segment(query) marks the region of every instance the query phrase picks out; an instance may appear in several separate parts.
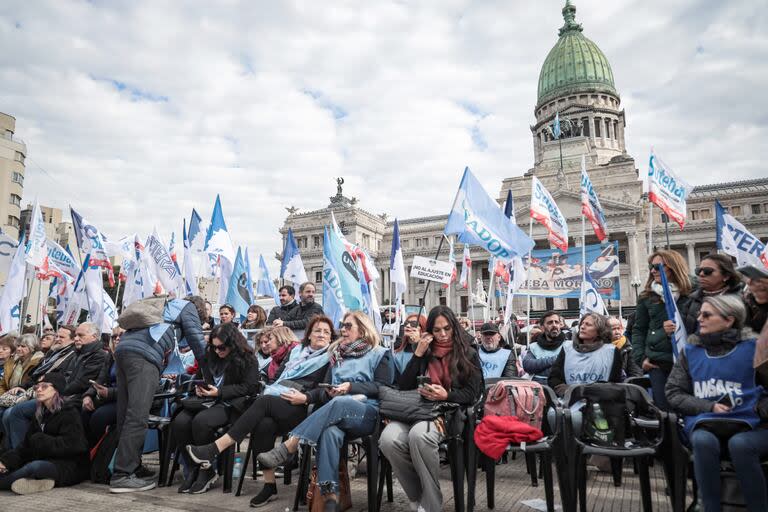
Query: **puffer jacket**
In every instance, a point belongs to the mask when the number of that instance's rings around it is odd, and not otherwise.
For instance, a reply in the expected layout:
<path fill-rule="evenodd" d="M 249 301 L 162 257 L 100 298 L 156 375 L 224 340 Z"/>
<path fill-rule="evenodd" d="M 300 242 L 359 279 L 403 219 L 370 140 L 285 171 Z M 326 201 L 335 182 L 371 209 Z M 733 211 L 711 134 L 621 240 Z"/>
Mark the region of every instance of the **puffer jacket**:
<path fill-rule="evenodd" d="M 684 351 L 682 351 L 668 378 L 665 390 L 667 401 L 675 411 L 685 416 L 694 416 L 711 411 L 714 403 L 713 401 L 696 397 L 693 393 L 693 385 L 687 360 Z M 712 357 L 717 357 L 729 353 L 739 342 L 755 338 L 756 334 L 749 327 L 742 330 L 730 329 L 723 332 L 720 343 L 707 347 L 707 354 Z M 768 417 L 763 417 L 768 408 L 768 397 L 763 397 L 758 404 L 757 409 L 764 422 Z M 768 389 L 768 376 L 760 373 L 755 373 L 756 383 Z M 694 345 L 702 345 L 698 335 L 693 334 L 688 337 L 687 343 Z"/>
<path fill-rule="evenodd" d="M 696 332 L 698 328 L 698 322 L 697 318 L 701 308 L 703 301 L 707 296 L 703 289 L 697 288 L 690 294 L 684 310 L 680 310 L 687 333 L 692 334 Z M 734 294 L 741 296 L 743 292 L 743 283 L 738 283 L 723 290 L 722 295 L 730 294 Z"/>
<path fill-rule="evenodd" d="M 635 321 L 631 338 L 633 350 L 632 355 L 637 365 L 642 367 L 642 362 L 646 358 L 667 372 L 671 369 L 673 361 L 671 338 L 664 330 L 663 324 L 668 318 L 664 302 L 656 293 L 650 292 L 649 294 L 639 299 L 635 314 Z M 681 296 L 677 300 L 678 310 L 683 311 L 687 305 L 687 297 Z"/>
<path fill-rule="evenodd" d="M 196 308 L 193 303 L 182 299 L 174 299 L 167 302 L 163 315 L 165 322 L 149 327 L 129 330 L 122 334 L 120 342 L 115 350 L 115 357 L 122 353 L 132 353 L 140 355 L 153 364 L 162 372 L 170 356 L 178 343 L 186 343 L 192 350 L 197 361 L 202 362 L 205 358 L 205 349 L 206 345 L 199 316 Z M 210 374 L 205 367 L 204 372 L 207 378 Z"/>

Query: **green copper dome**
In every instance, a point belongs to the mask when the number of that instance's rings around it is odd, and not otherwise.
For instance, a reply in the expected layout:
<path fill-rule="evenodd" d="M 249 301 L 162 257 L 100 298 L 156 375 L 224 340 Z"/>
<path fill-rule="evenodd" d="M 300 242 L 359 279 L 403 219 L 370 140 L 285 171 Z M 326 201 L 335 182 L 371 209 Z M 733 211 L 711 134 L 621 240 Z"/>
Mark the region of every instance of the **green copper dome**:
<path fill-rule="evenodd" d="M 582 26 L 575 22 L 576 7 L 567 0 L 562 12 L 566 24 L 559 31 L 560 38 L 547 56 L 541 69 L 538 85 L 538 101 L 539 105 L 556 97 L 576 92 L 584 92 L 588 91 L 605 92 L 618 96 L 614 83 L 612 71 L 607 58 L 597 45 L 582 34 Z"/>

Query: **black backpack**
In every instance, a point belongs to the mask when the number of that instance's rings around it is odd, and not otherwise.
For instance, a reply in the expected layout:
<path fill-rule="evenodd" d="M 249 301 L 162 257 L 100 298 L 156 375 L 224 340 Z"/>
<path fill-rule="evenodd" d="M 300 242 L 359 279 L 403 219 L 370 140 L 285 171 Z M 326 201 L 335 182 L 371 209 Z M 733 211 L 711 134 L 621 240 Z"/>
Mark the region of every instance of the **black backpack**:
<path fill-rule="evenodd" d="M 114 458 L 119 439 L 116 427 L 109 426 L 96 445 L 90 450 L 91 468 L 91 482 L 99 484 L 109 484 L 111 479 L 114 462 Z"/>
<path fill-rule="evenodd" d="M 582 435 L 594 444 L 606 446 L 624 446 L 630 410 L 627 405 L 627 395 L 625 387 L 602 383 L 596 383 L 584 387 L 582 395 L 586 402 L 583 414 Z"/>

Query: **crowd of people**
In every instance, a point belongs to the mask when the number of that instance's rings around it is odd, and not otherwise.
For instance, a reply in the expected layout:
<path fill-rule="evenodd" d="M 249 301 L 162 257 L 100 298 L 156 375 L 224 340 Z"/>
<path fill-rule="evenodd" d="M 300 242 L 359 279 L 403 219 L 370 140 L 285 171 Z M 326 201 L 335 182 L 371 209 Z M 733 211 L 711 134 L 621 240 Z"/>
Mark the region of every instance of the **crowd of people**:
<path fill-rule="evenodd" d="M 89 478 L 89 455 L 111 430 L 116 432 L 116 446 L 109 490 L 116 493 L 152 490 L 156 476 L 142 462 L 148 419 L 158 387 L 164 378 L 189 391 L 171 410 L 170 438 L 185 470 L 179 493 L 206 493 L 219 479 L 217 459 L 227 449 L 250 438 L 262 473 L 263 485 L 251 501 L 253 507 L 264 507 L 278 496 L 276 469 L 288 466 L 302 444 L 316 448 L 317 483 L 326 510 L 339 510 L 340 450 L 346 437 L 369 435 L 378 426 L 381 385 L 416 392 L 425 400 L 470 406 L 482 400 L 487 379 L 527 378 L 550 387 L 562 398 L 571 386 L 599 382 L 617 383 L 645 375 L 656 407 L 678 413 L 685 421 L 680 433 L 692 452 L 698 491 L 705 511 L 720 509 L 719 460 L 727 452 L 739 479 L 749 510 L 768 510 L 768 495 L 760 461 L 768 455 L 767 371 L 753 365 L 758 335 L 768 318 L 768 278 L 743 279 L 728 256 L 706 255 L 692 273 L 678 252 L 659 250 L 649 257 L 649 274 L 630 321 L 588 312 L 572 330 L 558 311 L 546 311 L 533 332 L 519 335 L 518 327 L 485 321 L 479 328 L 444 305 L 405 316 L 392 344 L 385 346 L 372 318 L 359 311 L 349 311 L 337 326 L 314 300 L 315 285 L 304 282 L 297 293 L 291 285 L 279 288 L 280 305 L 268 312 L 255 304 L 240 325 L 233 307 L 221 304 L 217 321 L 211 305 L 199 297 L 164 298 L 162 318 L 150 325 L 122 325 L 103 340 L 98 326 L 88 322 L 20 335 L 10 333 L 0 339 L 0 489 L 25 494 L 76 484 Z M 438 446 L 446 435 L 446 424 L 439 418 L 433 421 L 385 421 L 378 444 L 415 511 L 442 511 Z M 672 337 L 676 326 L 667 314 L 661 280 L 663 271 L 690 338 L 682 351 L 675 357 Z M 169 360 L 179 361 L 183 370 L 169 376 Z"/>

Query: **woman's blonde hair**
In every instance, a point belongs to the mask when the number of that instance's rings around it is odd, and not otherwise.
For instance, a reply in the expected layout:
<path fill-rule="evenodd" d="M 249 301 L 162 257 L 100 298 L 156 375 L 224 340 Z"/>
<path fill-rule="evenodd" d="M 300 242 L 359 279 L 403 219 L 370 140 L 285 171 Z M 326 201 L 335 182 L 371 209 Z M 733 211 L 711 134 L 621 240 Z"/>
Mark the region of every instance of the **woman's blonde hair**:
<path fill-rule="evenodd" d="M 278 347 L 280 347 L 294 343 L 299 341 L 292 329 L 284 326 L 280 326 L 272 328 L 269 334 L 275 338 L 277 342 Z"/>
<path fill-rule="evenodd" d="M 352 318 L 357 325 L 357 327 L 360 333 L 359 339 L 361 339 L 373 348 L 379 346 L 380 342 L 380 337 L 372 320 L 367 315 L 360 311 L 350 311 L 345 314 L 342 321 L 347 321 L 348 318 Z M 328 353 L 332 354 L 341 341 L 340 339 L 329 346 Z"/>
<path fill-rule="evenodd" d="M 650 255 L 647 262 L 651 264 L 654 258 L 659 257 L 662 259 L 665 268 L 669 270 L 669 280 L 676 285 L 681 296 L 685 296 L 689 295 L 692 289 L 692 284 L 688 273 L 688 269 L 686 261 L 678 252 L 671 250 L 657 250 Z M 651 286 L 654 281 L 653 276 L 649 270 L 649 275 L 643 292 L 643 296 L 647 296 L 651 291 Z"/>

